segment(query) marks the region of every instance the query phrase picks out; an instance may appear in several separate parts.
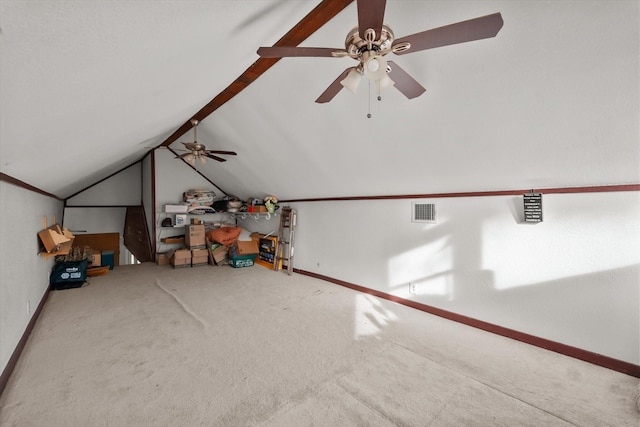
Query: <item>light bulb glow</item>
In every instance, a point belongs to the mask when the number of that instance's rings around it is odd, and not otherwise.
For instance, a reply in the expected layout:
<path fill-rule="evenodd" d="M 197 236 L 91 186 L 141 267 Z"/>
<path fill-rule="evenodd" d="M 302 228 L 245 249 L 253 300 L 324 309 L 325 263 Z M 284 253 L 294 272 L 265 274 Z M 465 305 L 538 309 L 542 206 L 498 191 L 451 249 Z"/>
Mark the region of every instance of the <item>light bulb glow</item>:
<path fill-rule="evenodd" d="M 374 81 L 380 80 L 386 76 L 387 62 L 382 55 L 377 55 L 371 57 L 367 59 L 364 65 L 365 72 L 365 76 L 371 80 Z"/>
<path fill-rule="evenodd" d="M 380 65 L 377 59 L 376 58 L 372 58 L 367 64 L 367 69 L 372 73 L 374 73 L 379 69 Z"/>

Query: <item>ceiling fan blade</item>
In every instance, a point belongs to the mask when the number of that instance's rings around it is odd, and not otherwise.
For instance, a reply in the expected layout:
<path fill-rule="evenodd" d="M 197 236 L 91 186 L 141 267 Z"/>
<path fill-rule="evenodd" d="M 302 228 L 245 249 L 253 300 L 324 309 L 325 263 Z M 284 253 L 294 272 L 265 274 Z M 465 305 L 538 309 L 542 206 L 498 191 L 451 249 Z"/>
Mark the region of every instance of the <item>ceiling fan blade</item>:
<path fill-rule="evenodd" d="M 381 34 L 386 4 L 386 0 L 357 0 L 358 26 L 359 36 L 365 41 L 365 31 L 370 28 L 375 31 L 375 40 L 379 39 Z"/>
<path fill-rule="evenodd" d="M 393 46 L 407 42 L 411 44 L 410 49 L 394 52 L 399 55 L 434 48 L 477 40 L 494 37 L 499 32 L 503 25 L 503 21 L 500 13 L 493 14 L 432 29 L 400 38 L 394 41 Z"/>
<path fill-rule="evenodd" d="M 177 158 L 184 158 L 190 155 L 191 154 L 193 153 L 189 152 L 187 153 L 185 153 L 181 155 L 174 157 Z"/>
<path fill-rule="evenodd" d="M 333 81 L 329 87 L 316 99 L 315 103 L 325 103 L 331 101 L 344 86 L 340 83 L 354 67 L 350 67 L 343 71 L 337 79 Z"/>
<path fill-rule="evenodd" d="M 408 98 L 412 99 L 419 96 L 427 90 L 405 71 L 392 61 L 388 61 L 388 64 L 391 70 L 388 74 L 391 79 L 395 82 L 395 87 Z"/>
<path fill-rule="evenodd" d="M 347 53 L 344 49 L 338 48 L 302 47 L 286 47 L 274 46 L 272 47 L 260 47 L 257 52 L 261 57 L 268 58 L 297 57 L 338 57 L 343 56 Z M 339 52 L 336 56 L 333 54 Z"/>
<path fill-rule="evenodd" d="M 232 151 L 213 150 L 206 150 L 206 153 L 209 154 L 215 154 L 232 155 L 237 155 L 237 153 Z"/>
<path fill-rule="evenodd" d="M 226 159 L 210 154 L 208 153 L 206 153 L 202 155 L 212 159 L 216 160 L 220 162 L 226 162 Z"/>

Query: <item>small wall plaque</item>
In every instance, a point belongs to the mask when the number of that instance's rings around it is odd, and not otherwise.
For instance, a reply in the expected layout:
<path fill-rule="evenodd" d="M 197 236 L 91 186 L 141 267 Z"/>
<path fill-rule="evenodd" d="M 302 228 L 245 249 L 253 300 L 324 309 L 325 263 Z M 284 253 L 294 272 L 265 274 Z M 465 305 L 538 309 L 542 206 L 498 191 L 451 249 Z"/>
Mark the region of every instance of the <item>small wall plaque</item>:
<path fill-rule="evenodd" d="M 537 223 L 543 221 L 542 202 L 542 193 L 535 193 L 532 189 L 531 192 L 523 195 L 524 205 L 524 221 L 527 222 Z"/>

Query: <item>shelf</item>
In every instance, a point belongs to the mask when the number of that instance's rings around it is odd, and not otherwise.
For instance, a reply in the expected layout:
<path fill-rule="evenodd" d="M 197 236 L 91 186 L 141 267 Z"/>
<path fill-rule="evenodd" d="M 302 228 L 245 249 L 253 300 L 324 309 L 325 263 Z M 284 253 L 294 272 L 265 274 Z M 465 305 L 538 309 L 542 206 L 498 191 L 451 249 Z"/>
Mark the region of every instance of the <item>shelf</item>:
<path fill-rule="evenodd" d="M 280 215 L 276 212 L 274 213 L 262 212 L 226 212 L 230 215 L 235 219 L 238 220 L 252 219 L 256 221 L 263 219 L 270 220 L 273 216 L 274 218 Z"/>
<path fill-rule="evenodd" d="M 161 243 L 166 244 L 173 244 L 184 243 L 185 241 L 184 237 L 180 238 L 176 238 L 168 237 L 166 238 L 162 238 L 160 239 Z"/>

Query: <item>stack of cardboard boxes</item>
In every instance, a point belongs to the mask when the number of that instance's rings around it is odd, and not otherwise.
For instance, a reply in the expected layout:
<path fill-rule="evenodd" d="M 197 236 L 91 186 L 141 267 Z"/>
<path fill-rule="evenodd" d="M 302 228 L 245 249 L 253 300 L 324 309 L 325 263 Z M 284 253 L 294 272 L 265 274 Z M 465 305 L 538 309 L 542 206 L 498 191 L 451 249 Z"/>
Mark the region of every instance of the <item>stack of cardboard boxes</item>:
<path fill-rule="evenodd" d="M 190 224 L 185 226 L 185 237 L 184 235 L 185 248 L 176 249 L 166 254 L 157 254 L 157 263 L 160 265 L 171 264 L 172 268 L 191 267 L 210 264 L 215 265 L 221 265 L 227 263 L 236 268 L 253 266 L 256 259 L 260 251 L 258 246 L 259 241 L 255 238 L 249 241 L 236 241 L 229 246 L 208 240 L 206 237 L 204 224 Z"/>
<path fill-rule="evenodd" d="M 205 228 L 203 224 L 191 224 L 186 226 L 185 227 L 185 244 L 191 251 L 191 266 L 208 265 L 208 252 L 206 248 Z"/>
<path fill-rule="evenodd" d="M 205 233 L 205 229 L 204 224 L 190 224 L 185 226 L 185 244 L 186 248 L 178 249 L 174 250 L 170 257 L 170 263 L 174 268 L 199 266 L 208 264 L 208 252 L 206 248 Z"/>

